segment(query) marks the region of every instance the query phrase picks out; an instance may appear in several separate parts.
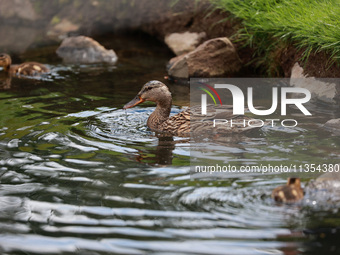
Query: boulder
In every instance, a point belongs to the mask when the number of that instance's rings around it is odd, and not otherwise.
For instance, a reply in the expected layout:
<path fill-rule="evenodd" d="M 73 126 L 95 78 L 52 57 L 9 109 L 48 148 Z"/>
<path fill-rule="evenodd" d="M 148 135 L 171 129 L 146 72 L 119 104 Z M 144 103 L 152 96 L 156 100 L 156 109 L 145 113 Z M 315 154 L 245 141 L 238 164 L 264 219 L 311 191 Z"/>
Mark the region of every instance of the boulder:
<path fill-rule="evenodd" d="M 182 33 L 175 33 L 169 34 L 165 36 L 165 42 L 170 49 L 178 56 L 193 51 L 203 40 L 206 36 L 205 32 L 198 33 L 194 32 L 187 32 L 189 31 Z"/>
<path fill-rule="evenodd" d="M 168 74 L 173 77 L 179 78 L 200 77 L 216 77 L 233 74 L 240 70 L 241 66 L 241 62 L 234 46 L 229 39 L 224 37 L 209 40 L 200 45 L 193 51 L 189 53 L 178 56 L 170 60 L 168 66 Z"/>
<path fill-rule="evenodd" d="M 329 79 L 325 78 L 321 79 L 317 79 L 313 77 L 308 77 L 304 73 L 304 69 L 296 62 L 292 68 L 290 81 L 290 85 L 297 87 L 306 88 L 311 92 L 312 98 L 328 103 L 336 104 L 340 97 L 340 84 L 334 79 Z"/>
<path fill-rule="evenodd" d="M 170 60 L 167 66 L 168 72 L 169 75 L 173 77 L 180 78 L 188 78 L 189 76 L 189 72 L 187 62 L 187 54 L 183 54 L 183 55 L 178 56 L 171 59 Z"/>
<path fill-rule="evenodd" d="M 79 36 L 75 37 L 70 37 L 63 40 L 60 46 L 57 50 L 57 54 L 67 63 L 87 64 L 104 62 L 105 63 L 114 64 L 117 62 L 118 58 L 116 54 L 113 50 L 108 50 L 106 49 L 96 41 L 91 38 L 84 36 Z"/>
<path fill-rule="evenodd" d="M 328 121 L 324 124 L 324 128 L 328 130 L 334 134 L 335 135 L 340 136 L 340 118 L 336 118 L 338 119 L 332 119 Z"/>
<path fill-rule="evenodd" d="M 336 164 L 328 164 L 334 166 L 333 172 L 328 172 L 323 174 L 314 180 L 310 181 L 306 187 L 305 191 L 306 191 L 307 196 L 306 204 L 311 203 L 311 205 L 315 207 L 315 206 L 322 207 L 326 206 L 326 208 L 338 208 L 340 201 L 340 172 L 336 172 L 334 171 Z"/>

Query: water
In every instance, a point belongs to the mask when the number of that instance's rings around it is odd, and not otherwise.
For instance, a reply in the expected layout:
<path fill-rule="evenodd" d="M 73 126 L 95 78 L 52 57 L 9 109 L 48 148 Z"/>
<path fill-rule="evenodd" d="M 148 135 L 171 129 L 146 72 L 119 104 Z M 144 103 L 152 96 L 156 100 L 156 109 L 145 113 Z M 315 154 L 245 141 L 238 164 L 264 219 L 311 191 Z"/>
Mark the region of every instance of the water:
<path fill-rule="evenodd" d="M 1 78 L 2 86 L 0 93 L 0 254 L 244 254 L 314 254 L 340 252 L 338 247 L 340 214 L 338 207 L 316 199 L 306 199 L 294 205 L 278 205 L 269 197 L 273 188 L 284 183 L 288 175 L 245 175 L 213 180 L 194 180 L 190 178 L 189 167 L 190 147 L 187 139 L 176 137 L 172 139 L 158 138 L 146 128 L 146 118 L 154 109 L 151 103 L 125 111 L 120 108 L 134 96 L 145 82 L 152 79 L 164 80 L 164 67 L 171 54 L 166 47 L 153 39 L 138 35 L 117 37 L 99 38 L 108 48 L 114 48 L 120 59 L 116 67 L 101 65 L 79 66 L 65 66 L 54 54 L 55 46 L 22 54 L 22 58 L 49 63 L 53 73 L 42 79 Z M 252 162 L 268 162 L 277 161 L 302 163 L 301 159 L 319 161 L 339 162 L 339 139 L 316 123 L 322 123 L 331 118 L 339 117 L 337 108 L 330 110 L 328 106 L 318 106 L 313 115 L 315 122 L 306 122 L 300 129 L 284 130 L 263 129 L 239 140 L 229 140 L 209 142 L 216 150 L 209 151 L 209 157 L 219 157 L 222 152 L 230 161 L 246 159 Z M 173 113 L 179 112 L 189 101 L 188 87 L 167 83 L 174 95 Z M 301 175 L 304 186 L 313 176 Z M 193 145 L 194 151 L 206 145 L 202 142 Z"/>

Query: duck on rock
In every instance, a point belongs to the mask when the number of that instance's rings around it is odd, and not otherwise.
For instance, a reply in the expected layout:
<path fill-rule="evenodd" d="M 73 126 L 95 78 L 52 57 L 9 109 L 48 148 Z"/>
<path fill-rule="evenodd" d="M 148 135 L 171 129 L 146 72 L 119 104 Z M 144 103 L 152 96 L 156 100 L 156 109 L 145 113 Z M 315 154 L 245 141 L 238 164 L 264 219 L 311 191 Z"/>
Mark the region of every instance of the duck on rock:
<path fill-rule="evenodd" d="M 189 137 L 190 135 L 201 134 L 215 134 L 217 133 L 222 134 L 241 133 L 258 127 L 241 127 L 241 125 L 213 127 L 213 119 L 231 118 L 236 120 L 240 118 L 248 120 L 248 117 L 242 115 L 232 116 L 232 106 L 221 106 L 217 107 L 213 106 L 208 106 L 208 115 L 203 117 L 200 113 L 200 107 L 195 107 L 189 108 L 173 116 L 169 117 L 171 111 L 172 99 L 171 93 L 166 85 L 159 81 L 154 80 L 147 82 L 136 96 L 136 97 L 126 104 L 122 109 L 128 109 L 146 101 L 151 101 L 156 103 L 156 108 L 152 114 L 149 117 L 147 121 L 147 126 L 153 131 L 159 133 L 163 133 L 176 136 Z M 209 115 L 209 111 L 214 113 Z"/>
<path fill-rule="evenodd" d="M 34 62 L 27 62 L 20 64 L 16 65 L 12 65 L 12 61 L 10 56 L 7 54 L 1 53 L 0 56 L 0 66 L 4 68 L 4 71 L 10 74 L 11 75 L 22 75 L 33 76 L 49 72 L 49 69 L 44 65 L 40 63 Z"/>

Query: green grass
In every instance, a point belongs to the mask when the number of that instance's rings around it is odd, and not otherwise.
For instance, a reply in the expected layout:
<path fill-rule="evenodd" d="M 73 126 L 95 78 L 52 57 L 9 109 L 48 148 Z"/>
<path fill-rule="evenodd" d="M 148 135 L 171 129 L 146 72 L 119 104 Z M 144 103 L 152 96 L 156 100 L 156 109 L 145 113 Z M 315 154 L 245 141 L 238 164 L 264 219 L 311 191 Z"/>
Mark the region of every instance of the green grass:
<path fill-rule="evenodd" d="M 262 53 L 269 52 L 281 45 L 293 43 L 296 47 L 304 50 L 304 57 L 307 58 L 311 52 L 325 51 L 330 57 L 331 63 L 340 58 L 340 0 L 210 0 L 217 8 L 231 13 L 235 17 L 240 18 L 244 28 L 240 31 L 239 36 L 247 41 L 248 45 L 255 47 Z"/>

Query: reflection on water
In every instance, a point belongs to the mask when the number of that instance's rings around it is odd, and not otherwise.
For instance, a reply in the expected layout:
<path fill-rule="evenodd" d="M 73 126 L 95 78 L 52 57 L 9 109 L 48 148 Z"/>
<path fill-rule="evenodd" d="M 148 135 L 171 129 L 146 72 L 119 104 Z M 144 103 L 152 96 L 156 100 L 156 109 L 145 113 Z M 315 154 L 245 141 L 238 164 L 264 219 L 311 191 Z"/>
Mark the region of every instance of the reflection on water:
<path fill-rule="evenodd" d="M 212 180 L 191 180 L 189 165 L 190 145 L 188 139 L 159 137 L 147 129 L 145 123 L 154 106 L 147 104 L 125 111 L 120 108 L 134 96 L 144 82 L 153 79 L 163 80 L 165 64 L 170 55 L 163 45 L 144 37 L 134 42 L 128 37 L 114 40 L 114 47 L 120 59 L 116 67 L 96 65 L 92 66 L 64 66 L 59 63 L 51 63 L 52 75 L 41 79 L 25 79 L 13 77 L 8 87 L 4 86 L 0 92 L 0 253 L 5 254 L 251 254 L 294 254 L 303 253 L 316 254 L 339 251 L 337 245 L 340 215 L 337 206 L 327 206 L 327 202 L 317 196 L 293 205 L 276 205 L 270 197 L 271 189 L 285 182 L 287 175 L 244 175 Z M 202 160 L 211 160 L 223 157 L 228 161 L 270 162 L 277 161 L 298 163 L 300 159 L 317 161 L 325 158 L 339 162 L 339 138 L 316 124 L 307 122 L 293 132 L 287 130 L 263 129 L 236 140 L 209 141 L 209 146 L 203 141 L 191 145 L 193 150 L 207 149 Z M 179 112 L 188 101 L 188 93 L 185 88 L 169 84 L 174 96 L 173 114 Z M 328 110 L 323 105 L 323 112 L 314 114 L 315 123 L 323 123 L 338 114 L 338 109 Z M 304 186 L 312 176 L 302 175 Z M 133 53 L 127 54 L 128 48 Z"/>

